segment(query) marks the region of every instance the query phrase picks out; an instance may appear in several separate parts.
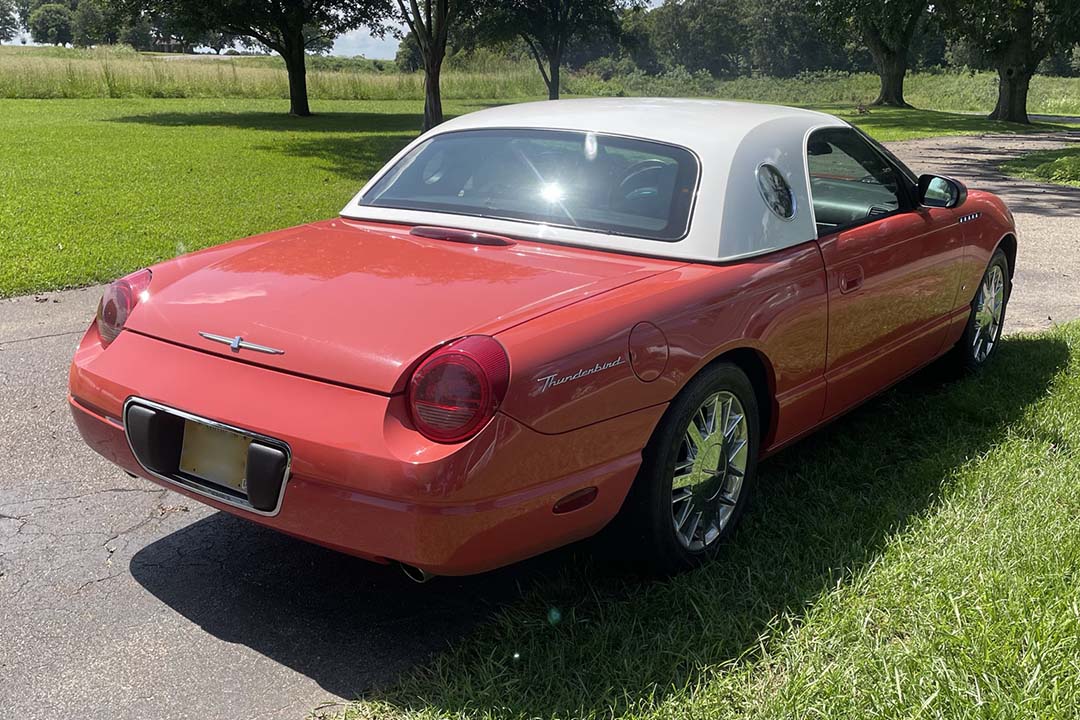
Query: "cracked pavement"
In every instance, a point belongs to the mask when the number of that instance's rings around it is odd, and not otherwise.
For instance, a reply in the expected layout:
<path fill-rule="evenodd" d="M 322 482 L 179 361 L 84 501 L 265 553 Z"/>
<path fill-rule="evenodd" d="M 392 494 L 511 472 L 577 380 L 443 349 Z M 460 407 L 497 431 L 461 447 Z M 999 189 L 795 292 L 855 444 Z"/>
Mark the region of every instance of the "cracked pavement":
<path fill-rule="evenodd" d="M 321 705 L 355 697 L 386 682 L 467 633 L 500 603 L 516 597 L 522 584 L 567 560 L 564 552 L 474 579 L 440 579 L 420 587 L 405 580 L 396 569 L 378 566 L 282 536 L 128 476 L 85 447 L 69 417 L 66 401 L 66 371 L 77 340 L 92 317 L 101 288 L 89 288 L 0 301 L 0 636 L 0 707 L 5 717 L 25 719 L 67 717 L 110 718 L 302 718 Z M 1021 233 L 1020 265 L 1007 330 L 1035 329 L 1080 316 L 1080 251 L 1080 190 L 1006 180 L 995 168 L 1008 156 L 1078 140 L 1078 133 L 942 138 L 891 144 L 918 171 L 941 171 L 1002 194 L 1013 206 Z"/>
<path fill-rule="evenodd" d="M 301 542 L 216 511 L 140 479 L 131 478 L 84 446 L 70 418 L 66 401 L 66 370 L 77 341 L 94 313 L 100 287 L 0 301 L 0 612 L 0 707 L 5 718 L 91 717 L 113 720 L 157 718 L 303 718 L 326 702 L 326 712 L 408 669 L 469 631 L 501 602 L 516 597 L 521 581 L 551 564 L 551 557 L 478 578 L 444 579 L 418 587 L 394 568 L 379 566 Z"/>

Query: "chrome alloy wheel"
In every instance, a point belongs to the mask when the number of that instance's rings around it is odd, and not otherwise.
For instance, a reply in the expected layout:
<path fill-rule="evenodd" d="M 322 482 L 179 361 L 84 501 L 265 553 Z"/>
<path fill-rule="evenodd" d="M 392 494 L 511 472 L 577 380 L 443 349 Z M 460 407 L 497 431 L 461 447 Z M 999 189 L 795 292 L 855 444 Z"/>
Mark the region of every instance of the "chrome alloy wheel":
<path fill-rule="evenodd" d="M 989 269 L 980 288 L 976 301 L 975 316 L 975 331 L 972 343 L 972 356 L 976 363 L 982 363 L 990 354 L 998 339 L 1005 303 L 1004 291 L 1005 285 L 1004 275 L 1001 266 L 995 263 Z"/>
<path fill-rule="evenodd" d="M 748 424 L 743 406 L 735 395 L 725 390 L 708 397 L 693 415 L 683 435 L 672 479 L 672 519 L 676 534 L 683 547 L 693 552 L 703 550 L 718 538 L 730 519 L 738 500 L 747 468 L 749 451 Z"/>

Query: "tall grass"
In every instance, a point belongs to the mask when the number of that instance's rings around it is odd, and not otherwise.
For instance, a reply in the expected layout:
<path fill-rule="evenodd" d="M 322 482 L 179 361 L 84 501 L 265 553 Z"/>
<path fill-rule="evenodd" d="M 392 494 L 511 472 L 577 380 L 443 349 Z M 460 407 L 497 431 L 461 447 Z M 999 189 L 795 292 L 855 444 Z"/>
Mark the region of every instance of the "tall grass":
<path fill-rule="evenodd" d="M 75 98 L 288 98 L 288 79 L 279 59 L 148 55 L 112 50 L 36 52 L 20 48 L 4 48 L 0 55 L 0 98 L 70 99 Z M 423 74 L 351 69 L 345 70 L 308 70 L 308 87 L 311 98 L 331 100 L 423 99 L 424 95 Z M 443 75 L 443 94 L 448 99 L 466 99 L 540 96 L 547 92 L 538 73 L 527 66 L 507 65 L 499 70 L 451 71 Z"/>
<path fill-rule="evenodd" d="M 287 77 L 279 58 L 227 58 L 150 55 L 115 49 L 84 51 L 31 48 L 0 48 L 0 98 L 288 98 Z M 565 76 L 564 90 L 568 95 L 597 96 L 649 95 L 717 97 L 799 105 L 856 104 L 870 101 L 876 95 L 878 80 L 874 74 L 824 73 L 806 74 L 793 78 L 746 77 L 720 81 L 706 74 L 678 70 L 657 76 L 634 73 L 606 78 L 594 74 L 574 73 Z M 309 93 L 314 100 L 421 100 L 425 94 L 423 74 L 394 72 L 392 65 L 368 61 L 339 61 L 331 63 L 313 62 L 308 74 Z M 441 80 L 445 99 L 537 98 L 547 94 L 541 77 L 532 64 L 490 59 L 461 66 L 450 63 Z M 952 73 L 911 74 L 906 82 L 907 100 L 918 107 L 953 112 L 987 112 L 996 101 L 997 79 L 995 73 Z M 1030 112 L 1057 115 L 1080 115 L 1080 78 L 1037 77 L 1032 82 L 1029 103 Z"/>

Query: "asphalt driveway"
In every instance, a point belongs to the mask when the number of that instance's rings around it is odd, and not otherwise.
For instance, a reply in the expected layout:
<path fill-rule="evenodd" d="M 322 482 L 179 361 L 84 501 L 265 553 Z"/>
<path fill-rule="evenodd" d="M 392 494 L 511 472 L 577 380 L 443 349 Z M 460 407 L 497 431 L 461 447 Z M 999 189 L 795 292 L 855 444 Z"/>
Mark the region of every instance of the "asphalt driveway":
<path fill-rule="evenodd" d="M 9 718 L 300 718 L 321 704 L 355 696 L 403 671 L 466 633 L 532 578 L 565 561 L 564 553 L 483 577 L 413 585 L 397 572 L 283 537 L 123 474 L 83 446 L 68 415 L 65 396 L 67 366 L 75 344 L 92 315 L 101 289 L 94 288 L 0 301 L 0 639 L 0 707 Z M 893 149 L 916 169 L 941 171 L 1003 194 L 1014 209 L 1021 234 L 1020 266 L 1006 330 L 1036 329 L 1080 316 L 1080 190 L 1004 180 L 995 167 L 1007 156 L 1080 139 L 1080 134 L 947 138 L 895 144 Z"/>
<path fill-rule="evenodd" d="M 415 585 L 394 568 L 375 565 L 279 535 L 128 476 L 84 447 L 69 416 L 65 400 L 67 367 L 76 343 L 93 314 L 100 288 L 0 301 L 0 631 L 0 716 L 15 719 L 87 717 L 112 720 L 158 718 L 302 718 L 319 705 L 357 696 L 454 641 L 518 591 L 518 586 L 560 561 L 560 554 L 482 577 Z"/>

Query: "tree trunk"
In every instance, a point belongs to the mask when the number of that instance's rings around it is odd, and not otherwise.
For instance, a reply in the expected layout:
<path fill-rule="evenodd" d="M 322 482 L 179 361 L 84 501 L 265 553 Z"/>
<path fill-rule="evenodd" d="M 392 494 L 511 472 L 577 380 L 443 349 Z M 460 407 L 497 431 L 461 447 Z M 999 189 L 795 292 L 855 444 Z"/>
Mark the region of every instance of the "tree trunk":
<path fill-rule="evenodd" d="M 425 132 L 442 123 L 444 119 L 441 98 L 440 82 L 442 57 L 435 58 L 433 57 L 425 63 L 425 101 L 422 131 Z"/>
<path fill-rule="evenodd" d="M 289 83 L 290 101 L 290 115 L 306 117 L 311 115 L 308 100 L 306 77 L 306 66 L 305 47 L 301 31 L 297 37 L 289 39 L 283 49 L 282 55 L 286 65 Z"/>
<path fill-rule="evenodd" d="M 1037 50 L 1034 36 L 1035 18 L 1035 3 L 1030 0 L 1015 7 L 1009 18 L 1016 29 L 1009 37 L 1008 44 L 997 53 L 995 59 L 999 77 L 999 91 L 997 103 L 989 119 L 1029 124 L 1026 106 L 1030 80 L 1046 51 L 1045 47 Z"/>
<path fill-rule="evenodd" d="M 558 54 L 554 54 L 550 60 L 548 84 L 549 100 L 558 100 L 560 96 L 560 80 L 561 58 Z"/>
<path fill-rule="evenodd" d="M 905 108 L 912 107 L 904 100 L 904 83 L 907 67 L 907 47 L 900 51 L 895 52 L 882 48 L 871 50 L 880 79 L 880 89 L 877 97 L 871 104 L 877 106 L 889 106 Z"/>
<path fill-rule="evenodd" d="M 1011 64 L 1005 64 L 998 67 L 999 81 L 999 91 L 997 103 L 993 112 L 989 115 L 989 119 L 1028 124 L 1030 123 L 1026 108 L 1028 92 L 1032 73 L 1023 67 Z"/>

